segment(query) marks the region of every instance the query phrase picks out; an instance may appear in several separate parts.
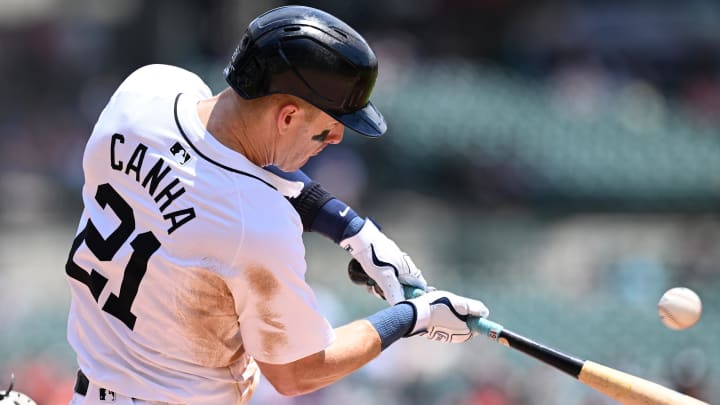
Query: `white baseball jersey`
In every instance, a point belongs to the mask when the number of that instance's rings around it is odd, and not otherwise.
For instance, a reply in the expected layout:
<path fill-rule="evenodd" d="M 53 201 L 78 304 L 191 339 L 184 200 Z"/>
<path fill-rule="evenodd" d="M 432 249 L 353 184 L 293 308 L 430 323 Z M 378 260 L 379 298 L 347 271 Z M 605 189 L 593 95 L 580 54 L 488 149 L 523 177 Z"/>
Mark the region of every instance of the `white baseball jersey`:
<path fill-rule="evenodd" d="M 275 364 L 288 363 L 327 348 L 334 338 L 332 327 L 319 312 L 315 296 L 303 278 L 306 270 L 300 218 L 285 197 L 298 195 L 303 183 L 286 181 L 257 166 L 238 153 L 223 146 L 205 130 L 196 112 L 197 101 L 212 94 L 199 77 L 180 68 L 155 64 L 137 70 L 122 83 L 101 114 L 86 147 L 83 162 L 85 181 L 82 194 L 84 209 L 66 266 L 72 298 L 68 322 L 68 338 L 77 355 L 79 366 L 93 383 L 124 395 L 145 400 L 193 404 L 235 404 L 247 402 L 258 379 L 258 368 L 252 359 Z"/>

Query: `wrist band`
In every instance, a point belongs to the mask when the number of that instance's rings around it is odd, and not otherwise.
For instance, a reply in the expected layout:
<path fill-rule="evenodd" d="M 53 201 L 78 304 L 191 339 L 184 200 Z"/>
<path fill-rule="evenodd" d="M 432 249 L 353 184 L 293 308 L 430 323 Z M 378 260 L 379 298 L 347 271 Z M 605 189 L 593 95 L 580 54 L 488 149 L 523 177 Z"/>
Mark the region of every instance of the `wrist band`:
<path fill-rule="evenodd" d="M 366 318 L 373 326 L 377 331 L 381 340 L 381 350 L 383 350 L 399 339 L 406 336 L 412 329 L 415 322 L 415 310 L 412 304 L 406 302 L 402 302 L 380 311 Z"/>

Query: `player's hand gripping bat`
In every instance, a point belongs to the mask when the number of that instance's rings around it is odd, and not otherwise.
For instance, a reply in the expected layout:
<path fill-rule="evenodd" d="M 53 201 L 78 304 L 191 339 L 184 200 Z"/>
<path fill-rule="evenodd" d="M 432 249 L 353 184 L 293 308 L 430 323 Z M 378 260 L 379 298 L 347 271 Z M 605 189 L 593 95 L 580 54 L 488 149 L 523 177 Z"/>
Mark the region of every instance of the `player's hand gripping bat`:
<path fill-rule="evenodd" d="M 591 361 L 578 359 L 524 337 L 505 328 L 499 324 L 484 318 L 472 318 L 467 321 L 470 328 L 482 335 L 486 336 L 495 341 L 524 353 L 544 363 L 557 368 L 596 390 L 626 405 L 710 405 L 701 401 L 652 382 Z M 366 274 L 359 263 L 353 259 L 348 266 L 348 273 L 353 283 L 369 287 L 376 288 L 375 283 Z M 409 299 L 425 293 L 424 291 L 405 286 L 405 295 Z"/>

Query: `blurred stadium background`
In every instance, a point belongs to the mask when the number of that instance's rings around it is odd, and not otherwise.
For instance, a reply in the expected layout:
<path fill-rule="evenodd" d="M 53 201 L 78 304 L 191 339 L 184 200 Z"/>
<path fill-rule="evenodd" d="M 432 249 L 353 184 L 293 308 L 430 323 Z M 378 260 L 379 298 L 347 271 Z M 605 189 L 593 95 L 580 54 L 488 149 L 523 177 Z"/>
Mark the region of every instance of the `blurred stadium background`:
<path fill-rule="evenodd" d="M 306 170 L 363 214 L 372 216 L 412 256 L 433 285 L 482 299 L 492 310 L 492 318 L 519 332 L 567 352 L 645 377 L 713 403 L 720 401 L 720 219 L 717 214 L 720 198 L 720 3 L 713 1 L 579 1 L 571 2 L 494 0 L 336 1 L 295 2 L 320 7 L 339 16 L 363 33 L 377 52 L 381 66 L 374 99 L 389 120 L 389 134 L 377 142 L 346 133 L 345 142 L 312 161 Z M 91 0 L 0 0 L 0 262 L 0 307 L 5 308 L 0 333 L 0 390 L 15 372 L 16 388 L 34 396 L 40 404 L 66 404 L 71 394 L 75 367 L 73 355 L 64 337 L 69 299 L 63 267 L 80 213 L 81 153 L 95 119 L 116 85 L 135 68 L 148 63 L 175 64 L 196 71 L 217 91 L 223 87 L 222 68 L 251 17 L 285 2 L 262 0 L 129 0 L 115 2 Z M 486 340 L 450 347 L 414 339 L 391 347 L 375 362 L 333 387 L 296 399 L 281 398 L 263 383 L 252 404 L 336 404 L 347 400 L 367 404 L 608 404 L 613 403 L 553 369 Z M 329 318 L 338 325 L 384 306 L 345 280 L 347 254 L 312 233 L 307 236 L 309 277 Z M 667 288 L 684 285 L 697 291 L 704 301 L 704 318 L 688 331 L 670 331 L 657 319 L 656 302 Z"/>

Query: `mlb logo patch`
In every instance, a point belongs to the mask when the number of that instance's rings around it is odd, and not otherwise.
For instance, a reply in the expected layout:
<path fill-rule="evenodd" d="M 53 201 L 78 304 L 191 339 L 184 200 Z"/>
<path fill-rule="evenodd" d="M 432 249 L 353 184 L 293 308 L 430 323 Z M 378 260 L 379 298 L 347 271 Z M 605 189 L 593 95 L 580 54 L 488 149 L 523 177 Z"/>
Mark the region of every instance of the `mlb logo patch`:
<path fill-rule="evenodd" d="M 178 142 L 177 142 L 170 148 L 170 152 L 178 163 L 182 165 L 186 164 L 191 158 L 191 156 L 183 146 Z"/>

